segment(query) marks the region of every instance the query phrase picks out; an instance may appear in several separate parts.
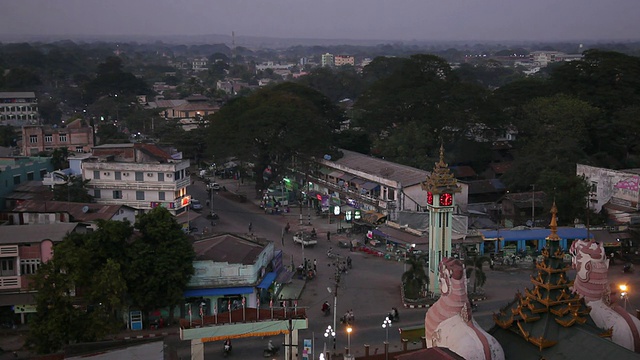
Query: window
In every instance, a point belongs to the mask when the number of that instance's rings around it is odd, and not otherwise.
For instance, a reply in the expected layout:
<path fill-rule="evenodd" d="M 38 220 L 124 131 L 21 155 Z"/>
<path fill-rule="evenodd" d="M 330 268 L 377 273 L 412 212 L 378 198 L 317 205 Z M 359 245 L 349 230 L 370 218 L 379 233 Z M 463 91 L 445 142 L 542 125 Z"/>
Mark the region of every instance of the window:
<path fill-rule="evenodd" d="M 34 172 L 28 172 L 27 175 L 27 180 L 29 181 L 34 180 Z"/>
<path fill-rule="evenodd" d="M 113 193 L 113 199 L 122 199 L 122 191 L 118 190 L 114 190 Z"/>
<path fill-rule="evenodd" d="M 21 180 L 21 175 L 14 175 L 13 182 L 14 185 L 16 185 L 20 184 Z"/>
<path fill-rule="evenodd" d="M 387 194 L 387 199 L 393 201 L 395 200 L 395 190 L 390 188 L 389 187 Z"/>
<path fill-rule="evenodd" d="M 119 171 L 115 171 L 114 176 L 115 176 L 115 180 L 121 180 L 121 172 Z"/>
<path fill-rule="evenodd" d="M 37 135 L 30 135 L 29 138 L 29 142 L 32 144 L 34 144 L 38 142 Z"/>
<path fill-rule="evenodd" d="M 52 134 L 45 134 L 44 137 L 44 142 L 47 143 L 51 143 L 53 142 L 53 138 Z"/>
<path fill-rule="evenodd" d="M 59 142 L 67 142 L 67 134 L 59 134 Z"/>
<path fill-rule="evenodd" d="M 144 181 L 144 175 L 143 177 L 144 173 L 142 172 L 135 172 L 135 181 Z"/>
<path fill-rule="evenodd" d="M 21 270 L 21 274 L 24 275 L 35 274 L 40 266 L 41 262 L 40 259 L 21 259 L 20 262 Z"/>
<path fill-rule="evenodd" d="M 164 181 L 164 173 L 158 173 L 158 181 Z"/>
<path fill-rule="evenodd" d="M 84 153 L 84 147 L 82 146 L 76 146 L 75 150 L 77 154 L 78 153 Z"/>
<path fill-rule="evenodd" d="M 136 191 L 136 200 L 145 200 L 145 196 L 144 191 Z"/>
<path fill-rule="evenodd" d="M 101 190 L 99 189 L 94 189 L 94 198 L 101 198 Z"/>
<path fill-rule="evenodd" d="M 10 259 L 4 258 L 6 259 L 0 259 L 0 276 L 15 276 L 17 275 L 15 270 L 14 263 L 15 262 L 14 258 L 8 258 Z"/>
<path fill-rule="evenodd" d="M 96 170 L 94 170 L 93 173 L 93 179 L 100 179 L 100 171 Z"/>
<path fill-rule="evenodd" d="M 160 201 L 164 201 L 165 199 L 165 192 L 159 192 L 158 195 L 158 197 Z"/>

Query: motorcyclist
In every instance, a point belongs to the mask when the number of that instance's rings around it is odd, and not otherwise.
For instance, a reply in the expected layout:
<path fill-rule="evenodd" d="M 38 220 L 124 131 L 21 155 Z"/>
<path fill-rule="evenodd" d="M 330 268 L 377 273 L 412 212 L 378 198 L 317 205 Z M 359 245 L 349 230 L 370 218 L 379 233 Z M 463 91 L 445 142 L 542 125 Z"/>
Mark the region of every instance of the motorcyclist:
<path fill-rule="evenodd" d="M 275 350 L 275 346 L 273 345 L 272 340 L 269 340 L 267 347 L 267 349 L 269 352 L 273 352 Z"/>
<path fill-rule="evenodd" d="M 230 352 L 232 348 L 231 342 L 230 339 L 226 339 L 224 343 L 224 349 L 226 352 Z"/>
<path fill-rule="evenodd" d="M 328 314 L 330 310 L 330 306 L 328 302 L 326 301 L 325 301 L 322 306 L 322 312 L 326 315 Z"/>

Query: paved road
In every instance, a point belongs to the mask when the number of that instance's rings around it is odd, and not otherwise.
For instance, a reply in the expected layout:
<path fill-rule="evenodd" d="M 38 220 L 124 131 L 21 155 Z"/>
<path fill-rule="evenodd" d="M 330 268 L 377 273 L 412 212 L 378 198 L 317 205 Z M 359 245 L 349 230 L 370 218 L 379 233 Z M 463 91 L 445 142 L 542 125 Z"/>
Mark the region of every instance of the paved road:
<path fill-rule="evenodd" d="M 328 244 L 324 235 L 328 229 L 335 233 L 336 223 L 329 224 L 327 220 L 312 216 L 312 221 L 319 233 L 318 246 L 304 249 L 304 257 L 318 260 L 318 277 L 308 282 L 298 304 L 309 308 L 309 329 L 300 331 L 300 345 L 303 339 L 315 339 L 315 359 L 326 343 L 330 350 L 333 346 L 332 341 L 323 336 L 328 325 L 333 325 L 333 317 L 324 317 L 320 310 L 322 303 L 328 301 L 333 305 L 333 294 L 327 291 L 328 286 L 333 289 L 335 272 L 325 254 L 330 246 L 336 251 L 353 259 L 353 269 L 342 277 L 338 294 L 338 317 L 348 310 L 353 309 L 356 319 L 351 337 L 351 347 L 356 355 L 364 354 L 364 344 L 370 344 L 372 353 L 377 349 L 381 353 L 387 332 L 381 326 L 387 312 L 393 307 L 399 308 L 401 321 L 393 325 L 388 333 L 392 351 L 401 347 L 398 328 L 423 324 L 426 309 L 403 309 L 400 296 L 400 277 L 404 270 L 404 264 L 336 247 L 335 240 Z M 213 209 L 221 216 L 212 231 L 247 233 L 249 221 L 256 235 L 273 241 L 277 249 L 283 249 L 287 265 L 291 256 L 296 265 L 302 262 L 302 248 L 292 242 L 291 234 L 285 235 L 285 245 L 281 244 L 282 229 L 288 221 L 294 231 L 297 227 L 300 212 L 298 208 L 285 215 L 267 215 L 251 201 L 240 203 L 218 193 L 214 195 Z M 512 299 L 517 291 L 524 291 L 524 287 L 531 287 L 529 280 L 531 270 L 492 271 L 487 268 L 486 300 L 480 303 L 474 317 L 484 329 L 488 329 L 493 325 L 492 314 Z M 632 312 L 640 303 L 640 274 L 623 274 L 619 265 L 611 268 L 610 279 L 615 284 L 624 282 L 631 287 L 628 308 Z M 261 359 L 267 339 L 250 338 L 234 340 L 233 357 L 244 359 Z M 189 344 L 170 337 L 167 341 L 171 348 L 177 349 L 180 359 L 189 359 Z M 221 357 L 222 343 L 208 343 L 205 347 L 205 359 L 215 359 Z M 336 336 L 336 349 L 342 353 L 348 342 L 345 327 L 339 324 Z M 189 193 L 205 203 L 207 196 L 204 184 L 197 181 L 195 185 L 190 186 Z M 202 217 L 194 221 L 200 230 L 209 225 L 209 221 Z M 222 181 L 223 185 L 233 190 L 234 182 Z M 241 188 L 250 198 L 253 194 L 250 187 Z M 283 337 L 273 337 L 274 343 L 280 344 Z M 303 219 L 307 222 L 307 209 L 303 209 Z M 410 348 L 417 348 L 420 344 L 410 344 Z M 281 350 L 279 358 L 284 358 Z M 203 215 L 209 210 L 205 207 Z"/>

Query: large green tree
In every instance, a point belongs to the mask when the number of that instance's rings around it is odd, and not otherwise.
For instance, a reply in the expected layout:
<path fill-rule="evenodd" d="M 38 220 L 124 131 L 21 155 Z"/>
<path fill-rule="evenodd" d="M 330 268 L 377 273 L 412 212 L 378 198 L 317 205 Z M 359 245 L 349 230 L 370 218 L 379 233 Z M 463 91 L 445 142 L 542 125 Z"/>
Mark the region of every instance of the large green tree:
<path fill-rule="evenodd" d="M 141 235 L 131 244 L 129 256 L 130 262 L 126 275 L 129 291 L 133 306 L 139 307 L 145 313 L 161 307 L 173 307 L 181 304 L 184 298 L 183 293 L 188 281 L 193 274 L 194 251 L 191 243 L 171 213 L 163 207 L 157 207 L 147 213 L 138 216 L 135 226 Z"/>
<path fill-rule="evenodd" d="M 284 167 L 289 165 L 293 157 L 320 157 L 333 151 L 334 133 L 341 119 L 341 113 L 325 96 L 314 90 L 302 85 L 291 83 L 285 83 L 260 90 L 245 98 L 239 98 L 231 101 L 218 112 L 210 117 L 210 125 L 208 129 L 208 150 L 219 159 L 234 155 L 239 159 L 253 164 L 257 190 L 266 189 L 271 181 L 278 179 L 282 174 Z M 266 168 L 270 169 L 270 176 L 264 176 Z"/>

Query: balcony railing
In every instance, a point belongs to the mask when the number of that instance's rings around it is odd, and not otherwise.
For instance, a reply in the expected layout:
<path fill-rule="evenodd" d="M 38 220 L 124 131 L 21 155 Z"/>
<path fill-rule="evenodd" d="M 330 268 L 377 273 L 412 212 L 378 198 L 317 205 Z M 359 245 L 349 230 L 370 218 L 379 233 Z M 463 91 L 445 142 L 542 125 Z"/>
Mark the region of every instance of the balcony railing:
<path fill-rule="evenodd" d="M 21 284 L 20 277 L 16 275 L 17 276 L 8 276 L 0 277 L 0 290 L 15 289 L 19 289 L 21 288 Z"/>
<path fill-rule="evenodd" d="M 163 191 L 173 191 L 188 186 L 190 182 L 189 177 L 184 179 L 181 179 L 175 182 L 151 182 L 147 181 L 133 182 L 124 182 L 120 180 L 91 180 L 88 184 L 89 188 L 122 190 L 140 190 Z"/>

